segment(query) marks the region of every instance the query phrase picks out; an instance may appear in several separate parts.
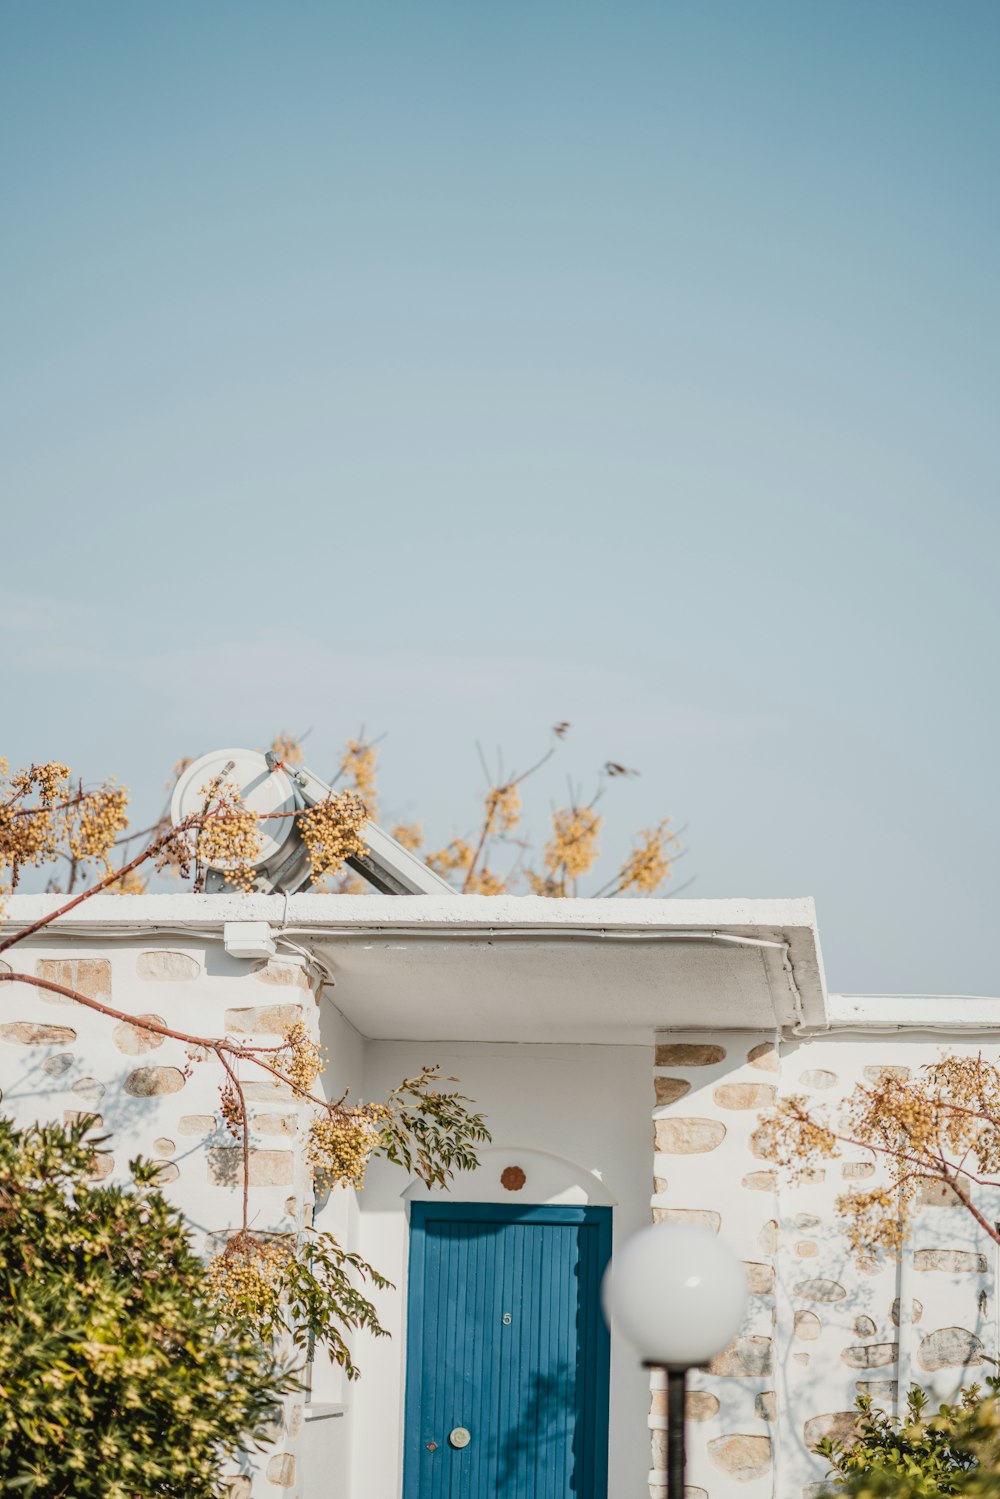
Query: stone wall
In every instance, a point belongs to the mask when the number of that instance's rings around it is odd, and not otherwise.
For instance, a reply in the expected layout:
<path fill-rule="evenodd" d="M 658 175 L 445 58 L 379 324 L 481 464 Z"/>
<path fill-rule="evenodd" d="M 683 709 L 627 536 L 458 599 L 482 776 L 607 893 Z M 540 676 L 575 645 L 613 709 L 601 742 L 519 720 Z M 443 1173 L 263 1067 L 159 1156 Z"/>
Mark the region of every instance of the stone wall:
<path fill-rule="evenodd" d="M 751 1302 L 742 1333 L 705 1373 L 692 1373 L 688 1403 L 688 1499 L 729 1499 L 729 1495 L 810 1499 L 822 1489 L 826 1465 L 808 1450 L 822 1435 L 850 1432 L 854 1396 L 866 1392 L 891 1411 L 914 1381 L 944 1398 L 981 1375 L 984 1360 L 997 1352 L 996 1253 L 966 1212 L 928 1192 L 904 1256 L 865 1273 L 851 1258 L 837 1224 L 834 1200 L 854 1183 L 876 1180 L 877 1168 L 864 1152 L 847 1152 L 793 1185 L 760 1157 L 756 1125 L 781 1091 L 833 1101 L 886 1066 L 915 1068 L 939 1055 L 945 1043 L 926 1036 L 859 1038 L 846 1035 L 779 1043 L 774 1036 L 734 1032 L 662 1034 L 657 1039 L 654 1072 L 654 1220 L 698 1223 L 722 1234 L 745 1261 Z M 650 1421 L 652 1441 L 651 1499 L 666 1499 L 665 1390 L 654 1375 Z M 979 1202 L 991 1219 L 1000 1217 L 1000 1201 Z M 978 1051 L 980 1041 L 950 1045 L 950 1051 Z"/>
<path fill-rule="evenodd" d="M 97 1113 L 111 1138 L 112 1155 L 101 1158 L 100 1175 L 127 1181 L 129 1159 L 140 1153 L 159 1162 L 162 1187 L 188 1217 L 198 1247 L 210 1253 L 240 1221 L 243 1173 L 242 1152 L 221 1124 L 218 1063 L 193 1055 L 181 1044 L 97 1014 L 65 998 L 25 985 L 4 985 L 0 1023 L 0 1084 L 3 1110 L 21 1125 L 37 1120 L 67 1120 L 82 1112 Z M 7 970 L 29 972 L 73 988 L 131 1015 L 152 1017 L 187 1033 L 209 1036 L 230 1033 L 274 1045 L 290 1019 L 315 1024 L 316 1006 L 302 961 L 287 957 L 256 964 L 227 957 L 220 945 L 161 940 L 108 942 L 99 952 L 68 938 L 20 946 L 8 955 Z M 301 1112 L 290 1091 L 246 1066 L 243 1070 L 252 1119 L 249 1177 L 253 1223 L 257 1229 L 291 1231 L 301 1227 L 311 1202 L 311 1187 L 299 1146 Z M 272 1448 L 250 1460 L 232 1486 L 232 1499 L 299 1499 L 298 1460 L 303 1411 L 300 1398 L 289 1400 Z"/>

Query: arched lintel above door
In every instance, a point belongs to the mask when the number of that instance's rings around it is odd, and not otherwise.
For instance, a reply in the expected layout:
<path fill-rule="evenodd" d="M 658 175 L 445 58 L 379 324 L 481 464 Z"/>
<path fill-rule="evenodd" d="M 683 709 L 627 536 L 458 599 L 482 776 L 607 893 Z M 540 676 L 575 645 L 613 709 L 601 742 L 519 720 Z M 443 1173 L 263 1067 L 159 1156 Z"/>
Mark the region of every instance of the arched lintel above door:
<path fill-rule="evenodd" d="M 447 1198 L 465 1202 L 505 1202 L 530 1204 L 616 1206 L 617 1200 L 596 1172 L 566 1157 L 533 1148 L 494 1142 L 478 1152 L 480 1164 L 476 1171 L 458 1173 L 447 1192 L 430 1190 L 420 1180 L 412 1180 L 401 1195 L 407 1202 Z"/>

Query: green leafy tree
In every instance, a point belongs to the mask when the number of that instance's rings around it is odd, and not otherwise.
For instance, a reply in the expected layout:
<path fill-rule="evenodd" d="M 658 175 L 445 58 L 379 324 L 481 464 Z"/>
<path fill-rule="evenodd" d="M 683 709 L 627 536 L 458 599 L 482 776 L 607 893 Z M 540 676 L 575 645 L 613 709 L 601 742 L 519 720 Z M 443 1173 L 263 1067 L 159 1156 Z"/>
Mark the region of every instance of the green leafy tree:
<path fill-rule="evenodd" d="M 891 1416 L 874 1405 L 870 1397 L 860 1396 L 855 1403 L 858 1414 L 856 1439 L 840 1443 L 826 1437 L 812 1449 L 829 1461 L 833 1477 L 831 1495 L 848 1495 L 855 1499 L 935 1499 L 941 1495 L 958 1495 L 968 1499 L 996 1499 L 1000 1494 L 1000 1379 L 992 1377 L 986 1381 L 987 1389 L 975 1384 L 962 1391 L 956 1403 L 942 1404 L 931 1414 L 927 1393 L 915 1385 L 909 1392 L 905 1415 Z"/>
<path fill-rule="evenodd" d="M 240 1453 L 262 1444 L 282 1398 L 298 1386 L 296 1377 L 279 1367 L 253 1327 L 238 1322 L 222 1326 L 205 1265 L 193 1251 L 182 1218 L 155 1188 L 156 1167 L 138 1158 L 130 1163 L 134 1187 L 102 1185 L 94 1181 L 101 1143 L 87 1135 L 87 1117 L 69 1126 L 34 1126 L 22 1131 L 0 1119 L 0 1490 L 29 1499 L 141 1499 L 151 1495 L 211 1499 L 226 1493 L 225 1470 Z"/>

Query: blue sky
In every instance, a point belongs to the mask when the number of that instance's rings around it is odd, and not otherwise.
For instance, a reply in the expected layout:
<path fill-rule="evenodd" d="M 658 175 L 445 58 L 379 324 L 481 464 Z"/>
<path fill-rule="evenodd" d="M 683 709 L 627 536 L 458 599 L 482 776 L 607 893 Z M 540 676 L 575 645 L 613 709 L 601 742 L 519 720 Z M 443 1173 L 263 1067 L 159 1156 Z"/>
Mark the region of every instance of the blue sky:
<path fill-rule="evenodd" d="M 559 767 L 533 794 L 535 814 L 611 755 L 644 772 L 608 796 L 609 845 L 667 811 L 686 824 L 691 895 L 816 895 L 830 983 L 842 989 L 1000 993 L 992 929 L 997 895 L 998 387 L 1000 280 L 997 276 L 1000 10 L 991 3 L 639 3 L 224 3 L 62 5 L 21 0 L 0 12 L 0 460 L 7 543 L 1 602 L 3 749 L 13 760 L 59 756 L 89 777 L 115 770 L 149 812 L 178 756 L 312 727 L 310 758 L 323 770 L 359 724 L 384 732 L 385 802 L 444 837 L 467 824 L 480 782 L 476 739 L 523 766 L 558 718 L 574 724 Z"/>

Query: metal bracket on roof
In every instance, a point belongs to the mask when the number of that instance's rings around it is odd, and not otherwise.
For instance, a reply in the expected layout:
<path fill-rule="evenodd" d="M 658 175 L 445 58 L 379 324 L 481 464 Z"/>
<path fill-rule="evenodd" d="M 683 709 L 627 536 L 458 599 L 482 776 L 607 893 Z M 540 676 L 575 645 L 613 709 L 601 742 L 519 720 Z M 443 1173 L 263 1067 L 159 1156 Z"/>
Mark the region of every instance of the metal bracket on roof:
<path fill-rule="evenodd" d="M 308 885 L 310 877 L 309 853 L 298 827 L 296 812 L 322 803 L 332 795 L 332 788 L 305 766 L 289 766 L 274 754 L 236 749 L 213 752 L 192 763 L 179 778 L 171 801 L 171 816 L 175 825 L 191 814 L 203 811 L 210 788 L 226 782 L 237 789 L 244 804 L 261 818 L 261 848 L 253 870 L 253 889 L 262 893 L 293 893 Z M 399 895 L 454 893 L 451 886 L 377 824 L 368 821 L 364 829 L 365 853 L 348 858 L 347 863 L 380 893 Z M 229 879 L 231 868 L 221 862 L 206 869 L 204 889 L 209 893 L 225 892 L 234 888 Z"/>

